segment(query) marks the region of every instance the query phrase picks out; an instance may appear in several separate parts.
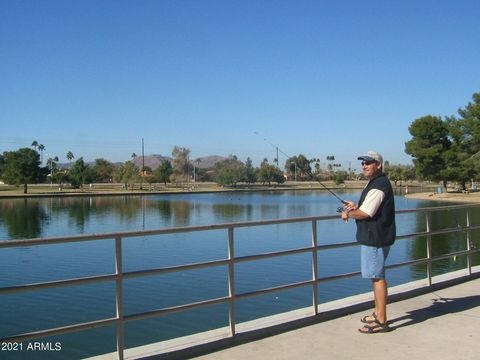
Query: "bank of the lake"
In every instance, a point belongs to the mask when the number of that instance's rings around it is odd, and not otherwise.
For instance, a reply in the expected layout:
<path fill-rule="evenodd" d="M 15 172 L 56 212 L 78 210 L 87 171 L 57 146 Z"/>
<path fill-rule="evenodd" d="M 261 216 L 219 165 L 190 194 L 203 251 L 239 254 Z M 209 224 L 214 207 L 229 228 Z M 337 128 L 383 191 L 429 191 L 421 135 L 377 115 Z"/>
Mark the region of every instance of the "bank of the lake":
<path fill-rule="evenodd" d="M 323 181 L 320 183 L 316 181 L 288 181 L 282 184 L 251 184 L 253 185 L 240 184 L 235 187 L 226 187 L 220 186 L 213 182 L 203 182 L 180 184 L 174 185 L 170 183 L 167 187 L 163 184 L 135 184 L 132 189 L 124 189 L 123 184 L 115 183 L 97 183 L 85 185 L 83 189 L 75 189 L 65 186 L 60 190 L 57 184 L 32 184 L 28 185 L 28 194 L 23 194 L 23 186 L 13 186 L 0 184 L 0 198 L 33 197 L 85 196 L 148 195 L 178 194 L 193 193 L 239 192 L 277 191 L 300 190 L 308 190 L 313 191 L 330 189 L 334 191 L 359 190 L 363 188 L 367 182 L 366 180 L 351 180 L 341 184 L 337 184 L 333 181 Z M 411 193 L 424 192 L 432 192 L 436 189 L 438 185 L 421 183 L 410 183 L 406 188 L 404 184 L 396 186 L 392 183 L 396 194 L 403 194 L 407 191 Z"/>
<path fill-rule="evenodd" d="M 480 192 L 444 192 L 440 193 L 430 191 L 432 192 L 423 192 L 407 194 L 406 197 L 410 199 L 433 201 L 451 202 L 460 203 L 480 203 Z"/>

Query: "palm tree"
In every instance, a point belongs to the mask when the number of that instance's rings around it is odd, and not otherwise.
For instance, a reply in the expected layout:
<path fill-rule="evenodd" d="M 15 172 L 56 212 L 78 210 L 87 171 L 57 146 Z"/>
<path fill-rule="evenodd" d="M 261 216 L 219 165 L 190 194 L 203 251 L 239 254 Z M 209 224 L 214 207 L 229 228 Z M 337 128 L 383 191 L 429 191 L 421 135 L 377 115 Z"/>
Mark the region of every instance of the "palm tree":
<path fill-rule="evenodd" d="M 34 140 L 31 145 L 36 151 L 39 144 L 36 140 Z"/>
<path fill-rule="evenodd" d="M 74 160 L 74 156 L 72 152 L 70 151 L 68 151 L 67 155 L 66 153 L 66 158 L 69 160 L 70 164 L 70 169 L 71 167 L 71 163 L 73 158 Z"/>
<path fill-rule="evenodd" d="M 41 158 L 41 164 L 43 164 L 43 151 L 45 150 L 45 146 L 43 144 L 39 144 L 38 147 L 39 152 L 40 150 Z"/>

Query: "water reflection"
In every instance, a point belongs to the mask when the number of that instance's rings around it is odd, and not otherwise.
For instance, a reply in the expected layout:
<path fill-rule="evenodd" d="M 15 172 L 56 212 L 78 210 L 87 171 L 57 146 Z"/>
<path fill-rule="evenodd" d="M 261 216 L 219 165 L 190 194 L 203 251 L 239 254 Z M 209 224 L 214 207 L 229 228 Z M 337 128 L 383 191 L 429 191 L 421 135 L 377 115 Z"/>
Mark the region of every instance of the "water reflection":
<path fill-rule="evenodd" d="M 454 252 L 463 251 L 467 249 L 467 231 L 450 233 L 432 236 L 432 256 L 439 256 Z M 466 226 L 467 213 L 467 209 L 456 209 L 445 212 L 433 212 L 431 215 L 431 227 L 432 231 L 451 229 Z M 432 262 L 432 271 L 433 275 L 439 275 L 450 271 L 464 269 L 467 265 L 467 256 L 460 256 Z M 411 259 L 419 259 L 427 257 L 427 237 L 418 237 L 410 242 L 410 247 L 409 251 Z M 416 232 L 425 232 L 427 225 L 426 214 L 418 214 L 415 216 L 416 224 Z M 415 278 L 422 278 L 426 276 L 425 272 L 426 270 L 425 265 L 417 265 L 412 267 L 412 272 Z M 480 209 L 472 209 L 472 224 L 480 224 Z M 472 258 L 474 264 L 478 264 L 480 260 L 480 254 L 474 254 Z M 476 247 L 476 239 L 472 236 L 470 243 L 472 247 Z"/>
<path fill-rule="evenodd" d="M 190 224 L 190 220 L 191 216 L 190 216 L 192 209 L 190 202 L 184 201 L 179 201 L 170 204 L 170 213 L 173 214 L 173 218 L 171 220 L 173 226 L 186 226 Z M 165 220 L 165 214 L 162 214 L 162 216 Z"/>
<path fill-rule="evenodd" d="M 252 212 L 252 207 L 241 204 L 218 203 L 212 205 L 212 210 L 216 217 L 223 218 L 230 220 L 234 219 L 243 218 L 246 214 L 247 218 Z"/>
<path fill-rule="evenodd" d="M 256 220 L 333 214 L 337 206 L 336 200 L 324 193 L 316 191 L 299 192 L 254 193 L 230 194 L 196 194 L 174 195 L 73 197 L 10 199 L 0 199 L 0 240 L 106 232 L 137 230 L 176 226 L 182 226 Z M 345 225 L 340 222 L 331 221 L 319 223 L 319 231 L 321 238 L 332 243 L 352 241 L 354 234 L 354 224 Z M 434 236 L 432 250 L 434 256 L 467 249 L 466 233 L 452 233 Z M 401 249 L 395 261 L 402 261 L 425 258 L 427 253 L 425 236 L 399 242 L 397 246 Z M 436 230 L 466 225 L 466 210 L 451 210 L 447 212 L 432 212 L 432 229 Z M 399 234 L 425 231 L 426 226 L 425 214 L 409 214 L 398 219 Z M 465 267 L 466 262 L 465 256 L 434 263 L 433 268 L 436 274 L 448 269 Z M 397 209 L 443 205 L 445 204 L 407 200 L 402 196 L 396 196 Z M 425 277 L 425 266 L 411 266 L 413 277 Z M 480 209 L 473 209 L 472 214 L 472 224 L 480 224 Z M 298 230 L 285 229 L 286 237 L 298 237 Z M 342 195 L 354 199 L 358 197 L 358 191 Z M 259 228 L 255 228 L 254 238 L 261 238 Z M 479 254 L 474 259 L 479 263 Z M 477 244 L 476 236 L 472 243 Z"/>
<path fill-rule="evenodd" d="M 172 215 L 172 209 L 170 201 L 162 200 L 160 200 L 153 204 L 152 208 L 157 210 L 161 218 L 164 222 L 168 222 L 171 219 Z"/>
<path fill-rule="evenodd" d="M 20 199 L 15 199 L 17 200 L 0 201 L 0 224 L 7 227 L 8 233 L 8 238 L 11 239 L 32 238 L 36 238 L 41 236 L 44 224 L 50 219 L 47 213 L 38 200 Z"/>

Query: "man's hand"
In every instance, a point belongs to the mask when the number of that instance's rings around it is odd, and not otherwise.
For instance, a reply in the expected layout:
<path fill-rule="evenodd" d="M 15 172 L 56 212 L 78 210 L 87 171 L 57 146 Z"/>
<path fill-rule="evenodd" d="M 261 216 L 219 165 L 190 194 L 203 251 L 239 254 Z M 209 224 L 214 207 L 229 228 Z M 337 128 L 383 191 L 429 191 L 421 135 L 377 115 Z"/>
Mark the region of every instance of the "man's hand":
<path fill-rule="evenodd" d="M 344 203 L 345 207 L 344 205 L 345 212 L 346 211 L 356 210 L 357 208 L 357 204 L 353 203 L 355 202 L 349 201 L 345 201 Z"/>
<path fill-rule="evenodd" d="M 349 217 L 348 214 L 350 211 L 355 210 L 357 209 L 357 205 L 354 202 L 350 201 L 344 201 L 344 209 L 341 213 L 341 217 L 343 221 L 348 222 Z"/>

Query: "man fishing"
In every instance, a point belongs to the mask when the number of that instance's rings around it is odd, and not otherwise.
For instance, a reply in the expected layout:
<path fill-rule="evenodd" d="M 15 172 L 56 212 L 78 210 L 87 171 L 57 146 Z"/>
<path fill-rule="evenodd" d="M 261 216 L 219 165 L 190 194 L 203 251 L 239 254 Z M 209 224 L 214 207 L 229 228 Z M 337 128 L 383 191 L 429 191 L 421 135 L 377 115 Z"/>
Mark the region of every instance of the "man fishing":
<path fill-rule="evenodd" d="M 391 246 L 394 242 L 396 235 L 394 197 L 390 182 L 383 172 L 383 158 L 377 151 L 368 151 L 366 155 L 358 157 L 362 162 L 363 171 L 369 182 L 362 191 L 358 205 L 350 201 L 345 201 L 345 205 L 340 217 L 346 222 L 350 218 L 355 219 L 357 227 L 356 238 L 361 245 L 361 269 L 362 277 L 371 279 L 374 295 L 375 309 L 372 315 L 364 316 L 361 320 L 365 325 L 358 330 L 362 333 L 370 334 L 389 331 L 386 308 L 388 295 L 387 283 L 385 279 L 385 262 Z"/>

